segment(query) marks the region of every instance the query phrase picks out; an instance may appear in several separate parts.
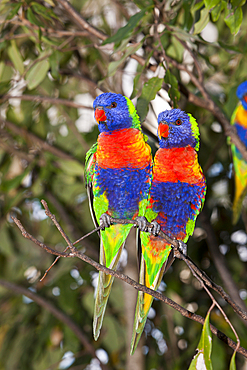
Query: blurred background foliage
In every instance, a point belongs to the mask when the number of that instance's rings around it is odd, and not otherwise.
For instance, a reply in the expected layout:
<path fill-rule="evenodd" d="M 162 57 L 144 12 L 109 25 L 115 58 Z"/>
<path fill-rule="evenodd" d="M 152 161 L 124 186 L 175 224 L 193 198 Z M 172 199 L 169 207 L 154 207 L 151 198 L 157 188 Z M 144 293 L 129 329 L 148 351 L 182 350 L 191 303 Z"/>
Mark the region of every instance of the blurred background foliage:
<path fill-rule="evenodd" d="M 38 281 L 55 258 L 24 239 L 10 217 L 11 212 L 15 212 L 29 233 L 49 245 L 62 251 L 65 246 L 61 236 L 44 212 L 40 200 L 45 199 L 67 234 L 73 241 L 93 229 L 83 179 L 85 153 L 97 139 L 98 130 L 93 117 L 92 102 L 99 93 L 110 91 L 124 94 L 132 99 L 143 122 L 143 127 L 154 152 L 156 147 L 157 114 L 171 106 L 180 108 L 193 114 L 199 123 L 201 136 L 200 162 L 206 176 L 208 187 L 204 211 L 198 220 L 196 229 L 188 244 L 189 255 L 215 282 L 221 285 L 244 307 L 246 302 L 247 220 L 245 212 L 235 227 L 231 222 L 231 205 L 234 188 L 230 151 L 221 123 L 214 116 L 211 110 L 197 102 L 194 98 L 204 99 L 198 86 L 203 87 L 229 120 L 237 102 L 236 87 L 247 78 L 247 6 L 243 0 L 222 1 L 218 0 L 187 1 L 117 0 L 51 0 L 2 0 L 0 6 L 0 262 L 0 370 L 26 369 L 40 370 L 47 369 L 174 369 L 188 368 L 199 340 L 202 327 L 158 301 L 154 301 L 142 340 L 134 356 L 129 357 L 130 343 L 129 333 L 132 329 L 136 294 L 134 289 L 115 279 L 99 340 L 94 342 L 92 336 L 93 299 L 97 273 L 91 266 L 74 259 L 60 259 L 43 281 Z M 176 261 L 164 278 L 159 290 L 180 304 L 204 317 L 212 302 L 181 261 Z M 214 336 L 212 357 L 214 369 L 221 370 L 228 368 L 232 350 Z M 120 264 L 120 270 L 137 279 L 134 236 L 131 237 Z M 226 303 L 217 297 L 238 333 L 243 347 L 247 347 L 246 326 Z M 84 240 L 81 246 L 87 255 L 98 261 L 99 238 L 94 234 Z M 210 318 L 212 323 L 235 341 L 234 335 L 218 311 L 214 309 Z M 243 356 L 237 354 L 237 369 L 246 369 L 247 363 Z M 205 79 L 200 80 L 196 63 Z M 170 58 L 163 63 L 164 54 Z M 193 94 L 193 99 L 188 99 L 188 93 Z"/>

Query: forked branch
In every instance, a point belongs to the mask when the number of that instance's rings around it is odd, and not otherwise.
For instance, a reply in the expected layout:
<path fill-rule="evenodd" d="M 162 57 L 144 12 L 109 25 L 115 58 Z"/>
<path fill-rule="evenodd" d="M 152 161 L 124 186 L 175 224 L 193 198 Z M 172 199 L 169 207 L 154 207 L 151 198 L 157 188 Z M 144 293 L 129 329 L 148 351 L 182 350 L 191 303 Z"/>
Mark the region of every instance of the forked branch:
<path fill-rule="evenodd" d="M 76 257 L 88 263 L 94 267 L 99 271 L 102 271 L 124 281 L 128 284 L 132 286 L 137 290 L 148 294 L 162 301 L 179 312 L 184 316 L 202 324 L 204 323 L 204 318 L 184 308 L 166 296 L 145 286 L 138 283 L 124 274 L 110 269 L 96 262 L 77 249 L 65 233 L 56 219 L 55 215 L 51 213 L 46 202 L 42 199 L 42 203 L 45 209 L 46 215 L 50 218 L 65 240 L 67 244 L 66 250 L 70 249 L 68 253 L 64 252 L 59 252 L 47 246 L 43 243 L 39 241 L 27 232 L 19 220 L 13 215 L 11 217 L 22 233 L 24 237 L 32 241 L 41 248 L 45 250 L 49 253 L 61 257 Z M 218 291 L 217 289 L 217 285 L 210 280 L 205 273 L 200 270 L 188 257 L 183 255 L 179 250 L 179 242 L 170 238 L 162 232 L 160 232 L 159 236 L 163 236 L 170 244 L 171 242 L 176 250 L 177 257 L 189 262 L 190 267 L 204 282 L 206 284 L 215 290 L 222 296 L 222 290 L 224 293 L 224 300 L 227 295 L 222 288 Z M 210 324 L 211 332 L 233 349 L 247 358 L 247 350 L 237 344 L 214 326 Z M 237 306 L 232 304 L 230 297 L 229 298 L 229 303 L 241 317 L 247 320 L 247 314 Z M 112 219 L 112 223 L 128 224 L 127 223 L 135 224 L 135 220 Z M 92 231 L 94 232 L 100 230 L 98 228 Z"/>

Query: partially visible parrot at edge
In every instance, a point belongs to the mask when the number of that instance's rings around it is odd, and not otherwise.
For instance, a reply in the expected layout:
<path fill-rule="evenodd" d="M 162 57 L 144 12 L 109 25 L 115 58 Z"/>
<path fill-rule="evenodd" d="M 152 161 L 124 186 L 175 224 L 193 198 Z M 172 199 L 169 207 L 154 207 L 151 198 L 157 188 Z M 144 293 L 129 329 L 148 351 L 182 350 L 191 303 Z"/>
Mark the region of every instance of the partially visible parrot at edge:
<path fill-rule="evenodd" d="M 154 160 L 151 188 L 145 218 L 154 225 L 150 233 L 140 231 L 140 268 L 139 283 L 157 291 L 163 276 L 174 260 L 173 251 L 171 245 L 158 235 L 160 229 L 170 237 L 178 239 L 182 251 L 186 252 L 186 243 L 189 237 L 193 234 L 196 218 L 202 208 L 205 199 L 206 185 L 205 178 L 198 162 L 199 138 L 199 129 L 196 121 L 192 116 L 178 109 L 172 109 L 160 113 L 158 117 L 158 138 L 160 147 L 156 153 Z M 134 353 L 144 328 L 153 299 L 152 296 L 139 291 L 137 301 L 131 346 L 131 354 Z"/>
<path fill-rule="evenodd" d="M 124 225 L 116 224 L 111 225 L 109 217 L 127 219 L 135 219 L 139 217 L 138 226 L 145 228 L 142 222 L 146 207 L 148 195 L 151 184 L 152 159 L 151 150 L 141 129 L 140 121 L 133 104 L 128 98 L 120 94 L 108 93 L 103 93 L 95 99 L 93 104 L 95 117 L 100 132 L 97 141 L 86 155 L 85 173 L 86 183 L 92 217 L 96 226 L 100 225 L 102 229 L 100 233 L 100 251 L 99 262 L 106 267 L 116 270 L 126 239 L 133 225 L 129 224 Z M 114 278 L 100 271 L 99 275 L 95 301 L 93 329 L 94 340 L 98 340 L 107 302 Z"/>
<path fill-rule="evenodd" d="M 243 202 L 244 198 L 247 194 L 247 162 L 243 158 L 241 154 L 234 144 L 231 144 L 231 148 L 232 152 L 234 169 L 235 175 L 235 191 L 232 209 L 233 211 L 233 215 L 232 220 L 233 224 L 236 224 L 240 216 Z M 238 86 L 236 94 L 240 100 L 239 104 L 233 113 L 231 120 L 231 124 L 235 126 L 238 135 L 241 140 L 247 148 L 247 80 Z"/>

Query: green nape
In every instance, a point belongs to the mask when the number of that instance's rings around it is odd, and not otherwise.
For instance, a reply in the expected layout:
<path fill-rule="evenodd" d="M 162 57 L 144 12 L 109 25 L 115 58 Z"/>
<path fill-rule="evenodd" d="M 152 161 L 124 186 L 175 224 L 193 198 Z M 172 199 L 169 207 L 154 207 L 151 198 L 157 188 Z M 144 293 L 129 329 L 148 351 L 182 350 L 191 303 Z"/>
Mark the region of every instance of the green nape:
<path fill-rule="evenodd" d="M 188 115 L 190 118 L 191 127 L 193 136 L 196 138 L 197 143 L 195 147 L 195 150 L 198 151 L 199 149 L 199 135 L 200 137 L 199 128 L 195 118 L 189 113 L 188 114 Z"/>
<path fill-rule="evenodd" d="M 125 96 L 126 102 L 128 107 L 129 113 L 133 121 L 133 122 L 131 127 L 136 129 L 141 130 L 141 126 L 139 117 L 133 104 L 131 100 Z"/>

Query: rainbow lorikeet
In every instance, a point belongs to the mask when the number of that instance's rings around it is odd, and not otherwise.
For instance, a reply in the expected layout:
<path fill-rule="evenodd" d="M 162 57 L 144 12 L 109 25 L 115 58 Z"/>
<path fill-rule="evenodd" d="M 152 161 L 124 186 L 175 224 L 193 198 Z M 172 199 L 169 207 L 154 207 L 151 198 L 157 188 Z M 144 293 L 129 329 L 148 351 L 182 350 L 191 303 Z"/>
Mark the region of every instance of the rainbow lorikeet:
<path fill-rule="evenodd" d="M 233 204 L 232 208 L 233 210 L 233 223 L 236 224 L 240 216 L 243 200 L 247 193 L 247 162 L 243 158 L 241 154 L 234 144 L 231 144 L 231 148 L 233 157 L 233 161 L 235 176 L 235 192 Z M 247 148 L 247 81 L 246 81 L 239 85 L 236 93 L 238 98 L 241 100 L 239 104 L 233 113 L 231 120 L 231 124 L 234 125 L 240 138 Z"/>
<path fill-rule="evenodd" d="M 140 231 L 140 272 L 139 279 L 140 283 L 157 291 L 164 274 L 174 260 L 172 246 L 158 235 L 160 229 L 170 237 L 178 240 L 183 251 L 186 247 L 185 243 L 194 230 L 196 218 L 202 208 L 205 198 L 206 185 L 204 176 L 198 161 L 197 151 L 199 150 L 199 129 L 196 121 L 192 116 L 178 109 L 172 109 L 160 113 L 158 117 L 158 138 L 160 147 L 155 155 L 152 176 L 152 183 L 149 196 L 149 202 L 145 214 L 146 219 L 154 225 L 150 233 Z M 152 296 L 139 291 L 137 302 L 131 346 L 131 354 L 135 351 L 146 322 L 147 316 L 153 300 Z"/>
<path fill-rule="evenodd" d="M 152 161 L 151 150 L 141 129 L 140 121 L 133 104 L 128 98 L 119 94 L 105 93 L 96 98 L 93 105 L 96 119 L 100 133 L 97 141 L 87 154 L 86 161 L 86 182 L 92 216 L 95 224 L 101 226 L 100 237 L 100 263 L 109 268 L 116 270 L 119 259 L 126 239 L 133 225 L 129 224 L 123 225 L 117 224 L 111 225 L 110 217 L 126 219 L 134 219 L 139 217 L 138 226 L 145 228 L 142 222 L 146 207 L 148 195 L 151 184 L 151 177 Z M 99 335 L 108 298 L 114 278 L 100 271 L 99 273 L 94 312 L 93 333 L 96 341 Z"/>

